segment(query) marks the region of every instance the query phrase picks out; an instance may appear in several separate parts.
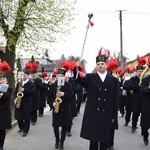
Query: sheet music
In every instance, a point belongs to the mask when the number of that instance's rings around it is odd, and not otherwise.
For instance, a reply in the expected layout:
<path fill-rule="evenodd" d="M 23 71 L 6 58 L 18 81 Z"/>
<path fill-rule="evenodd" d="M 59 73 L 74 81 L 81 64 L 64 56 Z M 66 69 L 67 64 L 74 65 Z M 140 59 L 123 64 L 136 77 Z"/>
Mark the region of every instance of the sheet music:
<path fill-rule="evenodd" d="M 3 92 L 7 92 L 7 90 L 9 86 L 8 84 L 0 84 L 0 91 Z"/>
<path fill-rule="evenodd" d="M 64 86 L 65 81 L 65 77 L 58 77 L 58 86 Z"/>

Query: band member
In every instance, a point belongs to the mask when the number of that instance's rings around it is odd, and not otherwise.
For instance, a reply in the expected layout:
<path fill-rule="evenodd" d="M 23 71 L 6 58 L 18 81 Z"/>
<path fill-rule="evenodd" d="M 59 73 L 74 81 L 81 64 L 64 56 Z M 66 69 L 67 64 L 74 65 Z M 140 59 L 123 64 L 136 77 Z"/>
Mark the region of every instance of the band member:
<path fill-rule="evenodd" d="M 17 83 L 16 88 L 14 94 L 15 101 L 14 99 L 15 107 L 15 119 L 17 120 L 19 129 L 18 133 L 19 132 L 23 131 L 23 132 L 22 136 L 24 137 L 28 134 L 30 127 L 30 119 L 31 109 L 31 105 L 32 97 L 35 92 L 35 86 L 33 82 L 34 81 L 29 80 L 29 76 L 30 72 L 28 70 L 24 70 L 23 76 L 23 80 L 21 82 L 21 78 L 20 81 Z M 19 101 L 19 97 L 18 92 L 21 92 L 22 94 L 20 106 L 18 108 Z"/>
<path fill-rule="evenodd" d="M 39 109 L 39 117 L 43 117 L 44 111 L 44 107 L 46 107 L 47 92 L 48 90 L 48 80 L 46 78 L 48 77 L 48 73 L 47 72 L 43 72 L 41 76 L 40 76 L 42 80 L 42 84 L 40 90 L 40 94 Z"/>
<path fill-rule="evenodd" d="M 40 90 L 42 86 L 42 81 L 39 77 L 38 79 L 37 71 L 38 67 L 38 63 L 37 62 L 33 62 L 32 64 L 31 79 L 34 83 L 35 85 L 35 89 L 36 89 L 32 97 L 31 106 L 31 121 L 32 125 L 35 125 L 37 121 L 37 111 L 39 110 L 40 94 Z"/>
<path fill-rule="evenodd" d="M 107 144 L 110 140 L 110 136 L 112 127 L 112 123 L 117 119 L 118 106 L 120 89 L 119 91 L 119 84 L 118 79 L 111 75 L 107 74 L 106 67 L 106 63 L 108 56 L 109 58 L 110 53 L 107 49 L 101 48 L 96 59 L 96 68 L 97 72 L 95 73 L 87 73 L 84 77 L 82 74 L 79 70 L 80 70 L 80 67 L 77 67 L 77 70 L 74 70 L 74 75 L 76 79 L 76 82 L 82 86 L 87 89 L 87 100 L 84 113 L 81 130 L 80 136 L 85 139 L 90 140 L 89 150 L 107 150 Z M 78 61 L 76 66 L 81 66 L 80 61 Z"/>
<path fill-rule="evenodd" d="M 129 87 L 133 94 L 132 95 L 132 112 L 133 110 L 132 117 L 132 125 L 131 132 L 135 132 L 135 131 L 137 128 L 138 119 L 139 119 L 141 112 L 143 97 L 143 95 L 139 92 L 140 86 L 140 79 L 141 73 L 142 73 L 144 68 L 143 65 L 145 65 L 146 61 L 147 60 L 143 57 L 140 57 L 138 60 L 138 64 L 136 68 L 137 68 L 136 74 L 133 78 L 132 76 L 130 82 Z"/>
<path fill-rule="evenodd" d="M 6 134 L 6 129 L 10 129 L 11 127 L 11 114 L 10 103 L 10 99 L 12 91 L 12 89 L 7 83 L 6 73 L 10 71 L 11 70 L 8 64 L 6 63 L 8 62 L 2 61 L 4 62 L 0 63 L 0 82 L 1 86 L 0 93 L 0 150 L 3 150 Z M 3 67 L 5 67 L 5 71 L 4 73 Z"/>
<path fill-rule="evenodd" d="M 149 73 L 145 78 L 144 75 L 149 71 L 150 65 L 150 57 L 148 57 L 148 63 L 145 68 L 145 69 L 142 74 L 141 77 L 143 74 L 143 78 L 140 89 L 140 93 L 142 93 L 143 97 L 143 101 L 141 115 L 141 120 L 140 124 L 142 129 L 143 140 L 145 145 L 148 145 L 149 143 L 149 139 L 148 141 L 149 134 L 148 130 L 150 129 L 150 118 L 149 120 L 150 116 L 150 77 Z"/>
<path fill-rule="evenodd" d="M 52 124 L 54 132 L 56 142 L 55 143 L 55 147 L 56 149 L 59 148 L 59 150 L 64 150 L 64 140 L 65 142 L 67 128 L 71 125 L 72 125 L 72 118 L 70 105 L 70 101 L 72 97 L 73 92 L 72 89 L 71 84 L 65 81 L 65 76 L 66 70 L 63 68 L 62 68 L 58 70 L 57 80 L 51 86 L 51 92 L 50 92 L 48 97 L 51 105 L 52 108 L 53 106 L 52 120 Z M 61 126 L 61 136 L 59 130 L 59 129 Z"/>

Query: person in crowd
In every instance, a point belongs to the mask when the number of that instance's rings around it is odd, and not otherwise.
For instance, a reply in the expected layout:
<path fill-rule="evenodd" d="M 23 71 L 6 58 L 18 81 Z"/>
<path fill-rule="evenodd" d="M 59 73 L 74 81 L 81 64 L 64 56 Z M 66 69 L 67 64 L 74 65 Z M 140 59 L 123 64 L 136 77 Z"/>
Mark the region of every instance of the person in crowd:
<path fill-rule="evenodd" d="M 120 79 L 120 77 L 119 73 L 120 75 L 122 70 L 123 74 L 124 72 L 122 69 L 120 72 L 118 66 L 118 61 L 115 59 L 110 60 L 107 64 L 107 72 L 108 74 L 113 76 L 117 78 L 119 83 Z M 111 125 L 110 139 L 108 143 L 107 141 L 107 150 L 114 150 L 114 146 L 115 142 L 114 144 L 115 130 L 119 129 L 118 128 L 118 116 L 113 123 Z M 117 94 L 121 95 L 121 87 L 120 89 L 120 93 Z"/>
<path fill-rule="evenodd" d="M 40 89 L 40 94 L 39 109 L 39 115 L 38 113 L 39 117 L 43 117 L 44 112 L 44 108 L 46 107 L 47 94 L 48 88 L 48 83 L 46 78 L 48 77 L 48 73 L 47 72 L 43 72 L 41 76 L 40 77 L 41 81 L 42 79 L 42 83 Z"/>
<path fill-rule="evenodd" d="M 59 148 L 59 150 L 64 150 L 64 144 L 66 136 L 67 128 L 72 125 L 72 118 L 70 102 L 73 94 L 73 92 L 71 84 L 68 82 L 66 82 L 65 75 L 66 71 L 67 71 L 65 67 L 61 66 L 64 68 L 58 69 L 58 73 L 56 82 L 54 82 L 51 86 L 51 92 L 49 92 L 49 96 L 48 96 L 52 109 L 53 107 L 52 116 L 52 124 L 55 137 L 55 147 L 56 149 Z M 59 128 L 61 127 L 61 132 L 59 132 Z"/>
<path fill-rule="evenodd" d="M 141 115 L 140 125 L 142 130 L 143 140 L 145 145 L 148 145 L 149 143 L 149 139 L 148 141 L 149 134 L 148 130 L 150 129 L 150 118 L 149 120 L 150 116 L 150 74 L 147 75 L 147 73 L 150 69 L 149 70 L 150 66 L 150 57 L 148 57 L 148 62 L 142 75 L 140 76 L 143 76 L 142 83 L 141 82 L 140 92 L 143 96 L 143 102 L 142 106 Z M 145 76 L 147 77 L 144 77 Z"/>
<path fill-rule="evenodd" d="M 76 96 L 75 96 L 78 90 L 78 88 L 77 84 L 74 79 L 72 75 L 72 71 L 71 70 L 67 72 L 66 75 L 67 80 L 71 85 L 73 90 L 73 94 L 71 99 L 70 102 L 71 109 L 72 119 L 72 125 L 70 125 L 67 129 L 67 133 L 65 134 L 69 137 L 73 136 L 72 135 L 72 132 L 71 132 L 73 124 L 73 120 L 75 116 L 76 117 L 77 116 L 76 103 Z"/>
<path fill-rule="evenodd" d="M 76 80 L 76 82 L 82 86 L 87 89 L 87 98 L 82 124 L 80 136 L 85 139 L 89 140 L 90 142 L 89 146 L 89 150 L 107 150 L 107 145 L 110 140 L 111 131 L 112 127 L 112 123 L 117 119 L 119 98 L 119 94 L 120 92 L 118 79 L 113 76 L 108 74 L 106 70 L 107 64 L 107 58 L 109 57 L 110 53 L 107 49 L 101 48 L 98 53 L 98 55 L 96 58 L 96 68 L 97 72 L 95 73 L 87 73 L 84 77 L 83 75 L 80 71 L 80 67 L 81 65 L 80 61 L 77 62 L 77 66 L 74 70 L 74 76 Z"/>
<path fill-rule="evenodd" d="M 11 70 L 10 67 L 7 62 L 3 61 L 2 63 L 1 61 L 0 68 L 0 86 L 1 84 L 0 93 L 0 150 L 3 150 L 4 145 L 6 136 L 6 129 L 10 129 L 11 127 L 11 113 L 10 102 L 10 98 L 12 93 L 12 89 L 7 83 L 6 72 L 9 72 Z M 2 66 L 5 67 L 5 70 L 2 69 Z"/>
<path fill-rule="evenodd" d="M 82 86 L 78 84 L 78 88 L 77 97 L 77 103 L 76 101 L 77 104 L 76 105 L 78 115 L 80 112 L 80 108 L 83 101 L 83 87 Z"/>
<path fill-rule="evenodd" d="M 32 97 L 35 92 L 35 86 L 33 82 L 34 81 L 29 80 L 29 77 L 30 73 L 25 67 L 24 74 L 23 72 L 22 77 L 18 77 L 20 78 L 20 81 L 17 83 L 16 88 L 14 94 L 15 101 L 14 99 L 15 107 L 15 118 L 17 121 L 19 129 L 18 132 L 23 132 L 22 136 L 24 137 L 27 136 L 28 133 L 30 129 L 30 123 L 31 105 Z M 20 95 L 19 93 L 20 91 Z"/>
<path fill-rule="evenodd" d="M 37 121 L 37 117 L 38 113 L 37 115 L 39 109 L 40 97 L 40 90 L 42 86 L 42 81 L 39 77 L 38 79 L 37 71 L 38 67 L 38 63 L 37 62 L 33 62 L 32 64 L 31 79 L 34 83 L 36 88 L 36 90 L 33 95 L 32 97 L 31 106 L 31 121 L 32 125 L 35 125 Z"/>
<path fill-rule="evenodd" d="M 48 96 L 51 91 L 51 85 L 56 81 L 56 77 L 58 73 L 58 70 L 54 70 L 52 74 L 49 78 L 48 85 L 48 89 L 46 94 L 47 96 L 48 97 Z M 49 99 L 47 97 L 47 104 L 49 105 L 50 109 L 51 112 L 52 108 L 50 104 Z"/>
<path fill-rule="evenodd" d="M 141 112 L 143 97 L 143 95 L 139 92 L 140 86 L 140 79 L 141 73 L 142 73 L 144 68 L 143 65 L 145 65 L 146 61 L 147 60 L 143 57 L 140 57 L 138 60 L 138 64 L 136 68 L 137 70 L 135 76 L 131 77 L 131 78 L 130 82 L 129 87 L 132 93 L 132 113 L 133 111 L 132 116 L 132 125 L 131 132 L 135 132 L 135 131 L 137 128 L 138 119 L 139 119 Z"/>

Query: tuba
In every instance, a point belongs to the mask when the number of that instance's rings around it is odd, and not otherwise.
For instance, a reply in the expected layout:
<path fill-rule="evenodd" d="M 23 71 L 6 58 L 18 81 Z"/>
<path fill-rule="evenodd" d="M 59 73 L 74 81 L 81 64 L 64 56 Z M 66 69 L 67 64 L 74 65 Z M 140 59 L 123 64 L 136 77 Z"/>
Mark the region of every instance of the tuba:
<path fill-rule="evenodd" d="M 61 86 L 59 85 L 57 88 L 56 97 L 55 101 L 56 105 L 54 111 L 56 113 L 60 112 L 59 111 L 60 105 L 61 102 L 62 104 L 62 101 L 60 97 L 59 98 L 58 94 L 60 91 Z"/>
<path fill-rule="evenodd" d="M 20 92 L 17 93 L 17 97 L 18 99 L 16 104 L 16 108 L 20 108 L 21 102 L 22 97 L 24 96 L 23 92 L 18 91 Z M 22 79 L 20 79 L 18 90 L 22 87 Z"/>

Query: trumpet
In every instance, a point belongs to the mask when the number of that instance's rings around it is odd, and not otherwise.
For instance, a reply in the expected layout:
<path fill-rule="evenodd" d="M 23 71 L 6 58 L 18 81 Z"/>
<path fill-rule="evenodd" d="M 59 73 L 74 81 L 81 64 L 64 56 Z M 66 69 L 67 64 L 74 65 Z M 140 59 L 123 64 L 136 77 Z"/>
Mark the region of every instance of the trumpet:
<path fill-rule="evenodd" d="M 22 91 L 21 93 L 20 90 L 17 94 L 17 98 L 18 98 L 16 105 L 16 108 L 20 108 L 21 104 L 21 100 L 24 95 Z M 21 78 L 18 89 L 20 89 L 22 86 L 22 80 Z"/>
<path fill-rule="evenodd" d="M 62 99 L 58 96 L 58 92 L 60 92 L 60 90 L 61 86 L 58 86 L 57 89 L 56 96 L 57 96 L 55 100 L 56 104 L 55 107 L 54 112 L 57 113 L 59 112 L 60 104 L 61 102 L 62 104 Z"/>

